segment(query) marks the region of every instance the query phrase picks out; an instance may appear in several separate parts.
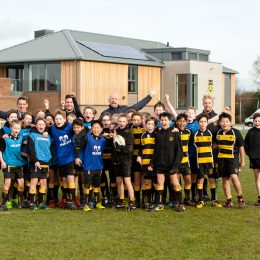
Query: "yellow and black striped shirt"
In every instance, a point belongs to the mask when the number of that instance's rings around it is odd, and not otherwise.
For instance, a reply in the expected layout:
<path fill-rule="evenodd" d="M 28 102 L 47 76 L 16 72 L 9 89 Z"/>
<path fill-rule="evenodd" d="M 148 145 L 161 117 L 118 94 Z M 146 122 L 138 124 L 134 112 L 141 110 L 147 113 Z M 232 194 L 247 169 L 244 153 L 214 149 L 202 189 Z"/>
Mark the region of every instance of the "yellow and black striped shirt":
<path fill-rule="evenodd" d="M 241 134 L 237 129 L 231 128 L 231 129 L 226 132 L 225 132 L 221 129 L 217 132 L 217 136 L 216 137 L 218 145 L 219 152 L 218 154 L 218 158 L 232 158 L 236 157 L 239 153 L 239 147 L 243 146 L 244 144 L 243 138 Z"/>
<path fill-rule="evenodd" d="M 140 139 L 142 135 L 142 134 L 146 132 L 146 129 L 142 126 L 135 126 L 133 125 L 131 129 L 134 139 L 133 154 L 133 155 L 137 156 L 140 148 Z"/>
<path fill-rule="evenodd" d="M 213 165 L 213 161 L 212 144 L 212 133 L 208 130 L 207 130 L 203 132 L 200 130 L 199 130 L 195 132 L 194 137 L 194 144 L 196 148 L 197 156 L 197 162 L 198 166 L 200 164 L 209 163 Z"/>
<path fill-rule="evenodd" d="M 141 141 L 139 153 L 138 155 L 141 157 L 142 161 L 142 167 L 148 167 L 150 163 L 153 158 L 154 151 L 155 147 L 155 132 L 152 133 L 146 132 L 144 133 L 143 133 L 140 139 Z"/>
<path fill-rule="evenodd" d="M 113 138 L 110 137 L 106 135 L 104 135 L 105 139 L 106 143 L 105 141 L 105 146 L 103 154 L 103 159 L 106 160 L 111 160 L 112 149 L 113 143 Z M 103 134 L 107 133 L 111 133 L 112 132 L 108 129 L 104 129 L 103 132 Z"/>
<path fill-rule="evenodd" d="M 182 147 L 183 151 L 183 155 L 181 163 L 183 165 L 187 165 L 185 164 L 189 165 L 189 164 L 188 147 L 190 139 L 191 133 L 189 129 L 184 129 L 186 130 L 180 131 L 180 132 Z"/>

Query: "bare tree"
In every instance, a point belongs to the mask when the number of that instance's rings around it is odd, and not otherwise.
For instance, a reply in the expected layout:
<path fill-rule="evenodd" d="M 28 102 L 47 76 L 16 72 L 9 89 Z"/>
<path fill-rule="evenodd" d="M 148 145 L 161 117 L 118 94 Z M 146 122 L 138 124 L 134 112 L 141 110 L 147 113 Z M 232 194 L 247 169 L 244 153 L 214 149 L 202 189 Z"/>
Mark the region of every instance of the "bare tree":
<path fill-rule="evenodd" d="M 259 91 L 260 89 L 260 57 L 259 55 L 255 61 L 254 60 L 253 67 L 251 73 L 253 81 L 257 84 L 258 88 Z"/>

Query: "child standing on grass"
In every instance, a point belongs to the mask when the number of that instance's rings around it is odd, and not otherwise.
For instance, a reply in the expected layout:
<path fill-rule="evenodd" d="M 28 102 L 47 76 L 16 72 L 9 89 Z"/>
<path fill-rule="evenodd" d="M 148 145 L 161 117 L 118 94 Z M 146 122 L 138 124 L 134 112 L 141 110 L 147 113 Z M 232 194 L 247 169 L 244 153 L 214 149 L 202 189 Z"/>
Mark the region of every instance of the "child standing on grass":
<path fill-rule="evenodd" d="M 183 113 L 180 114 L 176 116 L 176 125 L 179 131 L 181 137 L 181 141 L 182 145 L 183 155 L 180 167 L 179 168 L 179 174 L 183 175 L 184 183 L 184 190 L 185 194 L 184 203 L 185 205 L 194 206 L 194 203 L 190 200 L 191 182 L 191 174 L 189 158 L 189 152 L 188 154 L 190 140 L 191 138 L 191 131 L 188 129 L 186 129 L 187 121 L 187 115 Z"/>
<path fill-rule="evenodd" d="M 55 119 L 54 117 L 55 124 L 49 128 L 51 137 L 53 138 L 57 161 L 58 170 L 60 175 L 62 179 L 63 187 L 62 201 L 59 203 L 59 207 L 63 208 L 65 207 L 73 210 L 77 208 L 74 202 L 76 186 L 75 185 L 75 177 L 73 169 L 74 169 L 74 156 L 73 133 L 72 125 L 66 122 L 66 113 L 58 109 L 55 113 Z"/>
<path fill-rule="evenodd" d="M 12 180 L 16 178 L 18 185 L 18 208 L 22 207 L 23 194 L 24 188 L 24 182 L 22 166 L 27 162 L 21 157 L 21 152 L 23 141 L 23 137 L 19 134 L 21 129 L 21 122 L 17 120 L 10 121 L 10 128 L 11 132 L 6 139 L 0 138 L 0 159 L 4 175 L 4 185 L 2 195 L 3 201 L 0 210 L 4 211 L 7 210 L 6 204 L 8 200 L 8 194 Z"/>
<path fill-rule="evenodd" d="M 134 183 L 135 203 L 137 208 L 140 208 L 141 204 L 140 199 L 141 179 L 141 167 L 140 163 L 137 162 L 137 157 L 141 146 L 141 142 L 140 137 L 141 139 L 142 134 L 146 132 L 146 130 L 142 124 L 142 116 L 140 112 L 134 112 L 132 115 L 132 125 L 131 130 L 134 138 L 133 155 L 132 172 L 132 176 Z"/>
<path fill-rule="evenodd" d="M 151 164 L 149 165 L 148 170 L 152 171 L 154 169 L 157 174 L 156 197 L 156 203 L 153 209 L 155 211 L 159 211 L 164 209 L 162 201 L 164 186 L 165 178 L 169 175 L 170 182 L 173 187 L 176 197 L 177 203 L 175 206 L 175 210 L 182 213 L 185 209 L 182 199 L 182 189 L 178 179 L 178 169 L 180 165 L 182 158 L 182 149 L 180 135 L 179 133 L 174 131 L 172 127 L 170 127 L 171 117 L 171 113 L 164 112 L 159 115 L 161 129 L 156 132 L 155 139 L 155 145 L 154 156 Z"/>
<path fill-rule="evenodd" d="M 227 113 L 223 112 L 219 117 L 219 122 L 221 129 L 217 133 L 216 138 L 218 146 L 218 153 L 219 173 L 222 178 L 222 183 L 224 192 L 227 200 L 225 206 L 226 208 L 230 208 L 233 206 L 232 199 L 230 184 L 230 180 L 231 180 L 236 191 L 237 195 L 238 202 L 239 208 L 245 208 L 245 203 L 243 199 L 242 190 L 241 184 L 238 177 L 239 167 L 245 167 L 244 154 L 245 154 L 244 147 L 244 143 L 243 138 L 240 132 L 236 129 L 231 127 L 231 115 Z M 240 157 L 240 163 L 239 160 L 239 155 Z"/>
<path fill-rule="evenodd" d="M 118 191 L 119 197 L 119 202 L 116 207 L 119 208 L 125 208 L 124 199 L 124 184 L 126 185 L 129 195 L 129 205 L 125 209 L 130 211 L 136 209 L 135 203 L 134 190 L 131 181 L 131 169 L 133 150 L 133 145 L 134 139 L 131 130 L 128 126 L 128 120 L 126 114 L 120 114 L 118 118 L 118 125 L 116 130 L 116 134 L 114 138 L 114 145 L 112 155 L 113 169 L 115 173 L 116 177 Z"/>
<path fill-rule="evenodd" d="M 203 191 L 203 187 L 204 177 L 207 176 L 209 181 L 209 185 L 211 193 L 212 206 L 219 208 L 223 206 L 216 200 L 216 187 L 213 168 L 214 167 L 213 158 L 212 142 L 213 138 L 212 133 L 207 129 L 208 123 L 208 115 L 203 113 L 198 116 L 198 121 L 200 129 L 195 132 L 192 142 L 193 142 L 196 148 L 197 160 L 198 173 L 197 180 L 197 189 L 199 200 L 196 207 L 199 208 L 204 208 Z"/>
<path fill-rule="evenodd" d="M 141 173 L 142 195 L 142 199 L 144 203 L 144 205 L 142 205 L 146 210 L 150 210 L 152 207 L 152 181 L 154 178 L 154 171 L 149 171 L 148 168 L 154 155 L 155 141 L 155 127 L 157 122 L 155 118 L 156 117 L 148 117 L 145 122 L 145 124 L 146 132 L 142 134 L 140 141 L 140 147 L 137 159 L 137 162 L 140 163 L 141 167 Z"/>
<path fill-rule="evenodd" d="M 245 140 L 245 151 L 249 158 L 250 162 L 250 168 L 252 168 L 254 173 L 255 179 L 256 188 L 258 196 L 257 202 L 255 204 L 256 206 L 260 206 L 260 113 L 257 113 L 253 115 L 253 117 L 254 127 L 250 129 L 246 135 Z"/>
<path fill-rule="evenodd" d="M 28 150 L 28 155 L 30 163 L 29 164 L 30 180 L 29 198 L 30 202 L 29 207 L 31 210 L 42 209 L 48 209 L 49 207 L 45 204 L 44 200 L 46 192 L 47 184 L 47 177 L 49 170 L 49 164 L 51 157 L 51 153 L 50 149 L 51 143 L 51 139 L 49 135 L 46 138 L 43 134 L 45 130 L 46 126 L 45 120 L 42 118 L 36 118 L 36 130 L 31 133 L 28 138 L 27 144 Z M 36 187 L 38 183 L 39 179 L 40 185 L 38 195 L 38 207 L 36 207 L 35 200 L 36 194 L 37 192 Z"/>
<path fill-rule="evenodd" d="M 76 143 L 76 149 L 75 147 L 76 153 L 75 164 L 79 166 L 83 165 L 84 182 L 86 190 L 86 200 L 84 203 L 85 205 L 83 209 L 86 212 L 91 210 L 88 204 L 90 197 L 90 189 L 92 185 L 96 204 L 96 208 L 101 209 L 106 208 L 101 204 L 100 195 L 100 185 L 101 175 L 103 167 L 103 153 L 105 145 L 105 138 L 101 135 L 102 131 L 102 124 L 97 120 L 93 120 L 91 127 L 91 132 L 86 135 L 79 137 L 77 136 L 75 141 Z M 83 157 L 81 161 L 79 155 L 83 148 Z"/>

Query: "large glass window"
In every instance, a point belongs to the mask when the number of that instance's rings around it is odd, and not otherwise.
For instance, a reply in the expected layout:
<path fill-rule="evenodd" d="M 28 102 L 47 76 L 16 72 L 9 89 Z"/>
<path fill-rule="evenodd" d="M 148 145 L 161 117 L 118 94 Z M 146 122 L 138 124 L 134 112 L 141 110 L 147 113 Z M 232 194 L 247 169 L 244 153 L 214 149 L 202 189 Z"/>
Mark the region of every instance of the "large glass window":
<path fill-rule="evenodd" d="M 12 89 L 10 89 L 14 92 L 21 92 L 23 91 L 24 77 L 24 70 L 23 66 L 9 66 L 11 67 L 7 67 L 7 77 L 11 79 L 11 85 Z"/>
<path fill-rule="evenodd" d="M 129 65 L 128 68 L 128 92 L 131 93 L 137 93 L 138 91 L 138 67 L 133 65 Z"/>
<path fill-rule="evenodd" d="M 61 65 L 58 63 L 50 63 L 48 64 L 33 64 L 29 65 L 29 91 L 57 91 L 60 89 L 61 75 Z"/>
<path fill-rule="evenodd" d="M 177 105 L 177 109 L 185 110 L 188 106 L 193 106 L 197 108 L 198 102 L 198 75 L 196 74 L 177 74 L 176 77 L 176 91 Z"/>

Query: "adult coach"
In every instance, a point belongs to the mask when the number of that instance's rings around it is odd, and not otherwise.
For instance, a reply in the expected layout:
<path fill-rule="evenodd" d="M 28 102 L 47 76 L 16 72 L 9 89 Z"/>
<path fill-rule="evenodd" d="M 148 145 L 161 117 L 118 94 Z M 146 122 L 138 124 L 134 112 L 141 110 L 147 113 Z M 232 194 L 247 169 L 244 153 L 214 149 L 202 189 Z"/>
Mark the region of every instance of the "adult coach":
<path fill-rule="evenodd" d="M 212 95 L 204 95 L 203 98 L 203 108 L 204 106 L 203 112 L 197 116 L 197 118 L 203 113 L 206 113 L 208 116 L 209 122 L 208 120 L 208 125 L 207 129 L 210 130 L 214 135 L 218 130 L 218 114 L 213 110 L 214 104 L 214 99 Z"/>
<path fill-rule="evenodd" d="M 17 103 L 17 110 L 16 110 L 18 115 L 18 119 L 21 120 L 24 113 L 27 112 L 28 104 L 28 97 L 24 96 L 20 96 L 19 98 L 18 96 Z M 6 120 L 9 114 L 9 111 L 3 112 L 5 111 L 0 111 L 0 118 L 4 119 Z"/>
<path fill-rule="evenodd" d="M 101 113 L 101 115 L 107 112 L 111 114 L 111 115 L 115 114 L 124 113 L 128 111 L 129 109 L 133 109 L 137 111 L 141 110 L 141 109 L 149 103 L 154 95 L 156 95 L 157 91 L 158 90 L 151 90 L 147 96 L 146 97 L 135 104 L 131 106 L 121 105 L 119 103 L 119 95 L 115 93 L 111 94 L 108 100 L 109 102 L 109 108 L 105 110 Z"/>

